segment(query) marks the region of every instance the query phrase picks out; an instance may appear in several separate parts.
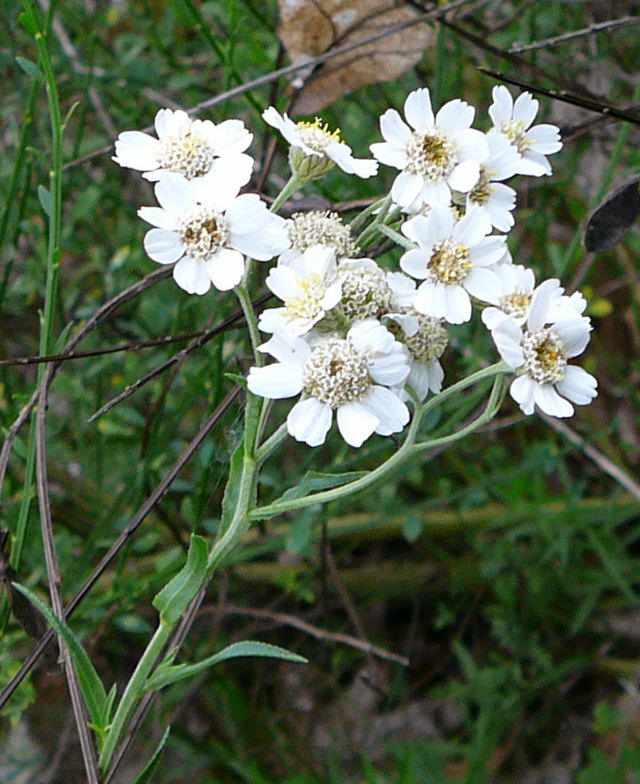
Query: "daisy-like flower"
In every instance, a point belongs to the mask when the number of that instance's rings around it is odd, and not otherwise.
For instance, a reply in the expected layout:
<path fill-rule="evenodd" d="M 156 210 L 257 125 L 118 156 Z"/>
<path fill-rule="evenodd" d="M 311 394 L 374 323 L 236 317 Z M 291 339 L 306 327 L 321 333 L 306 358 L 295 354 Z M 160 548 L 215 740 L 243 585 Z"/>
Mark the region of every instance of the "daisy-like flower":
<path fill-rule="evenodd" d="M 401 431 L 410 419 L 407 407 L 389 387 L 401 384 L 409 373 L 408 358 L 402 346 L 385 327 L 375 320 L 366 320 L 355 323 L 344 338 L 332 336 L 324 338 L 311 345 L 302 338 L 296 338 L 285 332 L 278 332 L 261 349 L 279 361 L 269 366 L 251 369 L 248 378 L 249 391 L 257 395 L 274 399 L 291 397 L 302 392 L 302 398 L 294 405 L 287 418 L 288 431 L 297 440 L 314 447 L 324 442 L 335 412 L 339 431 L 348 444 L 357 448 L 375 432 L 384 436 Z"/>
<path fill-rule="evenodd" d="M 256 194 L 237 195 L 239 188 L 236 183 L 217 179 L 213 186 L 208 177 L 189 180 L 178 174 L 167 174 L 157 183 L 155 191 L 160 207 L 141 207 L 138 211 L 139 216 L 155 227 L 146 233 L 143 246 L 151 259 L 162 264 L 176 263 L 172 274 L 178 286 L 190 293 L 205 294 L 212 284 L 219 290 L 230 290 L 240 283 L 245 269 L 244 254 L 264 262 L 285 250 L 289 243 L 284 219 L 271 213 Z"/>
<path fill-rule="evenodd" d="M 286 113 L 282 115 L 271 105 L 262 114 L 264 121 L 279 130 L 291 147 L 289 156 L 291 168 L 304 182 L 324 176 L 335 164 L 348 174 L 354 174 L 362 178 L 368 178 L 376 174 L 378 166 L 376 161 L 369 159 L 357 159 L 353 157 L 351 148 L 341 140 L 340 130 L 332 131 L 318 117 L 312 122 L 302 121 L 297 123 L 290 119 Z"/>
<path fill-rule="evenodd" d="M 347 258 L 355 255 L 357 248 L 352 238 L 350 227 L 345 223 L 335 211 L 314 211 L 294 213 L 287 222 L 287 228 L 291 244 L 291 248 L 279 257 L 279 263 L 287 263 L 314 245 L 322 245 L 333 248 L 338 258 Z"/>
<path fill-rule="evenodd" d="M 491 333 L 502 359 L 519 374 L 510 386 L 510 394 L 526 415 L 533 413 L 535 405 L 550 416 L 567 417 L 575 413 L 572 404 L 586 405 L 596 396 L 597 380 L 580 367 L 568 364 L 568 360 L 582 353 L 588 344 L 591 327 L 589 319 L 574 314 L 550 324 L 550 303 L 554 293 L 556 281 L 546 281 L 538 287 L 533 297 L 526 323 L 522 328 L 512 317 L 501 321 Z"/>
<path fill-rule="evenodd" d="M 371 151 L 380 162 L 401 170 L 392 187 L 391 198 L 404 209 L 411 208 L 415 212 L 423 203 L 445 205 L 450 204 L 452 190 L 467 194 L 478 181 L 481 164 L 488 158 L 489 151 L 485 134 L 470 128 L 475 112 L 473 107 L 461 100 L 454 100 L 445 104 L 434 117 L 428 88 L 421 88 L 409 94 L 404 104 L 405 123 L 395 109 L 389 109 L 380 118 L 381 133 L 386 141 L 370 145 Z"/>
<path fill-rule="evenodd" d="M 511 318 L 519 325 L 524 324 L 528 316 L 535 288 L 535 276 L 532 270 L 521 265 L 505 264 L 498 264 L 493 268 L 499 279 L 499 292 L 494 293 L 493 297 L 487 299 L 491 306 L 486 308 L 482 312 L 482 320 L 488 329 L 492 330 L 504 319 Z M 560 296 L 563 292 L 558 280 L 545 281 L 545 286 L 550 292 L 550 300 Z"/>
<path fill-rule="evenodd" d="M 182 110 L 162 109 L 156 115 L 154 124 L 158 139 L 140 131 L 126 131 L 120 134 L 115 143 L 116 154 L 112 159 L 122 167 L 131 168 L 144 172 L 143 177 L 152 181 L 157 181 L 170 172 L 182 174 L 187 180 L 211 174 L 233 178 L 240 188 L 249 181 L 253 166 L 253 158 L 243 153 L 249 146 L 253 137 L 240 120 L 232 119 L 216 124 L 207 120 L 192 119 Z"/>
<path fill-rule="evenodd" d="M 466 207 L 467 211 L 475 207 L 482 209 L 486 212 L 493 226 L 500 231 L 508 231 L 514 226 L 514 219 L 511 213 L 515 206 L 516 200 L 516 192 L 511 188 L 500 181 L 510 178 L 517 173 L 520 161 L 520 153 L 507 137 L 501 134 L 488 134 L 487 139 L 490 153 L 489 157 L 480 167 L 480 174 L 477 182 L 466 197 Z"/>
<path fill-rule="evenodd" d="M 304 335 L 339 302 L 341 297 L 341 283 L 336 276 L 336 260 L 334 250 L 317 244 L 286 264 L 280 264 L 270 270 L 266 283 L 272 292 L 284 302 L 284 307 L 267 309 L 262 312 L 259 322 L 259 328 L 266 332 L 272 333 L 278 330 L 287 330 L 294 336 Z"/>
<path fill-rule="evenodd" d="M 508 89 L 503 85 L 494 87 L 492 92 L 493 102 L 488 111 L 495 128 L 488 134 L 503 134 L 516 147 L 521 157 L 516 173 L 536 176 L 549 175 L 553 172 L 546 156 L 560 150 L 562 146 L 558 127 L 548 124 L 532 125 L 539 108 L 539 102 L 527 92 L 523 93 L 514 101 Z"/>
<path fill-rule="evenodd" d="M 437 318 L 442 318 L 453 324 L 464 323 L 471 318 L 471 295 L 483 301 L 494 301 L 499 294 L 500 285 L 496 272 L 488 268 L 501 260 L 505 251 L 505 238 L 501 236 L 486 236 L 491 230 L 490 221 L 482 211 L 472 210 L 457 222 L 448 207 L 434 206 L 427 217 L 417 216 L 404 223 L 402 230 L 407 237 L 418 244 L 418 248 L 407 251 L 400 259 L 400 266 L 408 275 L 423 281 L 417 289 L 414 306 L 419 313 Z"/>

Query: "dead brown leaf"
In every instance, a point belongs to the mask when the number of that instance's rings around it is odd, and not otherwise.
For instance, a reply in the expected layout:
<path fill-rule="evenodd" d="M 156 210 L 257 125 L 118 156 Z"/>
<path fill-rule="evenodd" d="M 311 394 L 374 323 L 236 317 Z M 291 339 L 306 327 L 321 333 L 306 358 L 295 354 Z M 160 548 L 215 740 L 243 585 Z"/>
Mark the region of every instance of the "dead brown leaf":
<path fill-rule="evenodd" d="M 299 63 L 326 52 L 335 47 L 363 40 L 392 26 L 419 16 L 401 0 L 279 0 L 281 22 L 279 36 L 292 62 Z M 291 109 L 291 114 L 312 114 L 321 110 L 337 99 L 362 86 L 398 77 L 419 61 L 433 37 L 433 30 L 422 22 L 382 39 L 331 59 L 314 73 L 301 91 Z"/>

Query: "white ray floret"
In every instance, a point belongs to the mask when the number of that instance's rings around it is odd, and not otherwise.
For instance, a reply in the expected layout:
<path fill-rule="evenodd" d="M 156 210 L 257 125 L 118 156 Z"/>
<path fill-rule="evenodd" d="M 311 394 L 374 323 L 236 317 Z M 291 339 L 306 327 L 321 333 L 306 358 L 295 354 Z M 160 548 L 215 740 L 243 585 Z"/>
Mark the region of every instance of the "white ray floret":
<path fill-rule="evenodd" d="M 470 128 L 475 112 L 473 107 L 460 99 L 447 102 L 434 117 L 428 88 L 421 88 L 409 94 L 404 104 L 405 123 L 395 109 L 389 109 L 380 118 L 381 134 L 386 141 L 370 145 L 371 152 L 382 163 L 401 170 L 392 187 L 391 198 L 404 209 L 416 211 L 425 203 L 432 205 L 449 205 L 452 191 L 467 193 L 477 184 L 480 173 L 480 165 L 488 158 L 489 150 L 485 134 Z"/>
<path fill-rule="evenodd" d="M 484 302 L 495 301 L 500 292 L 500 283 L 496 273 L 491 267 L 503 258 L 505 251 L 505 238 L 501 236 L 487 236 L 491 229 L 490 221 L 482 211 L 472 210 L 457 222 L 448 207 L 434 206 L 427 217 L 417 216 L 406 222 L 402 228 L 403 233 L 420 247 L 406 252 L 400 259 L 400 267 L 410 276 L 423 281 L 418 288 L 414 304 L 415 309 L 424 315 L 443 319 L 452 324 L 464 323 L 471 318 L 471 295 Z"/>
<path fill-rule="evenodd" d="M 315 446 L 322 444 L 331 425 L 335 411 L 339 432 L 350 446 L 358 447 L 375 432 L 384 435 L 400 432 L 410 419 L 408 409 L 395 392 L 388 388 L 403 383 L 409 372 L 408 358 L 402 346 L 385 327 L 375 320 L 364 320 L 353 324 L 345 338 L 332 336 L 316 340 L 312 346 L 304 339 L 283 331 L 277 333 L 260 349 L 278 360 L 274 365 L 251 369 L 248 378 L 249 391 L 257 395 L 274 399 L 291 397 L 302 392 L 302 398 L 294 405 L 287 418 L 288 431 L 297 440 Z"/>
<path fill-rule="evenodd" d="M 358 159 L 354 158 L 350 147 L 341 140 L 340 130 L 332 131 L 318 117 L 312 122 L 302 121 L 295 123 L 286 113 L 282 115 L 272 105 L 263 112 L 263 120 L 277 129 L 291 146 L 290 160 L 293 167 L 305 180 L 323 176 L 334 164 L 347 173 L 356 175 L 362 178 L 368 178 L 376 174 L 378 166 L 377 161 L 370 159 Z"/>
<path fill-rule="evenodd" d="M 490 153 L 488 158 L 480 167 L 480 173 L 478 181 L 466 197 L 466 207 L 467 211 L 475 207 L 482 209 L 486 212 L 494 228 L 500 231 L 508 231 L 514 226 L 514 219 L 512 214 L 516 201 L 516 192 L 502 182 L 517 173 L 520 160 L 520 153 L 507 137 L 501 134 L 487 134 L 487 140 Z"/>
<path fill-rule="evenodd" d="M 489 112 L 494 128 L 488 135 L 499 134 L 506 136 L 517 149 L 521 156 L 517 171 L 520 174 L 538 176 L 549 175 L 553 172 L 546 156 L 559 151 L 562 147 L 558 126 L 547 124 L 532 125 L 539 108 L 539 102 L 527 92 L 523 93 L 514 101 L 508 89 L 504 85 L 493 87 L 492 95 L 493 99 Z"/>
<path fill-rule="evenodd" d="M 574 314 L 555 322 L 550 319 L 550 304 L 554 296 L 556 281 L 546 281 L 536 289 L 525 325 L 521 326 L 511 317 L 500 322 L 491 333 L 502 359 L 519 374 L 510 386 L 510 394 L 526 415 L 532 414 L 536 405 L 550 416 L 567 417 L 575 413 L 572 404 L 586 405 L 596 396 L 597 380 L 580 367 L 568 364 L 568 360 L 582 353 L 588 344 L 591 327 L 589 319 Z"/>
<path fill-rule="evenodd" d="M 231 181 L 218 180 L 213 188 L 207 177 L 188 180 L 177 174 L 167 174 L 157 183 L 155 191 L 160 207 L 143 207 L 138 210 L 139 216 L 155 227 L 145 234 L 144 247 L 151 259 L 162 264 L 175 264 L 172 275 L 179 287 L 190 293 L 205 294 L 212 284 L 219 290 L 230 290 L 240 283 L 245 269 L 245 255 L 264 262 L 285 250 L 289 243 L 284 219 L 271 213 L 256 194 L 237 195 L 239 187 Z"/>
<path fill-rule="evenodd" d="M 336 256 L 333 248 L 317 245 L 309 248 L 286 264 L 280 264 L 270 270 L 266 283 L 269 289 L 284 303 L 284 307 L 267 309 L 262 312 L 259 322 L 259 329 L 271 333 L 281 329 L 289 330 L 293 335 L 298 336 L 305 334 L 339 302 L 341 297 L 341 283 L 337 276 Z"/>
<path fill-rule="evenodd" d="M 160 109 L 156 115 L 155 122 L 156 138 L 140 131 L 126 131 L 121 133 L 115 143 L 116 154 L 112 159 L 121 166 L 144 172 L 143 177 L 155 182 L 170 172 L 181 174 L 187 179 L 205 176 L 216 176 L 227 179 L 232 178 L 240 188 L 250 180 L 254 160 L 244 152 L 249 146 L 253 137 L 240 120 L 230 119 L 217 124 L 207 120 L 191 119 L 183 110 Z"/>

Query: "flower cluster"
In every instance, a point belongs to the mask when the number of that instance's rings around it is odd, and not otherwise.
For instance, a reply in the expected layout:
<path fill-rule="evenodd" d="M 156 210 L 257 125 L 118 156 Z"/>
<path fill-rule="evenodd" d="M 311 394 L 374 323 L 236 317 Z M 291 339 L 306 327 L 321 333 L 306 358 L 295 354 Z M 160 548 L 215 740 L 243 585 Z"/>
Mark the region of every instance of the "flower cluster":
<path fill-rule="evenodd" d="M 369 145 L 375 159 L 356 159 L 338 131 L 333 131 L 320 120 L 296 122 L 269 106 L 262 118 L 280 131 L 288 145 L 292 177 L 286 194 L 338 166 L 345 173 L 368 179 L 377 173 L 378 162 L 399 170 L 389 193 L 351 226 L 332 211 L 296 212 L 287 221 L 270 211 L 256 194 L 239 192 L 250 180 L 254 162 L 246 152 L 252 137 L 239 119 L 215 123 L 190 119 L 184 112 L 159 111 L 155 123 L 157 139 L 137 131 L 122 133 L 116 143 L 116 163 L 140 170 L 154 185 L 159 207 L 141 207 L 138 215 L 154 227 L 145 235 L 144 246 L 153 261 L 172 265 L 175 282 L 188 293 L 205 294 L 211 285 L 225 292 L 245 280 L 246 256 L 263 262 L 278 257 L 265 282 L 280 303 L 261 312 L 257 327 L 271 337 L 258 349 L 276 361 L 249 370 L 248 391 L 269 400 L 300 396 L 287 417 L 287 429 L 294 438 L 313 446 L 323 444 L 335 415 L 338 429 L 347 443 L 357 448 L 374 433 L 385 436 L 400 432 L 410 420 L 410 408 L 442 389 L 444 373 L 440 360 L 449 343 L 450 327 L 470 321 L 476 305 L 502 359 L 515 375 L 510 392 L 524 413 L 531 414 L 535 405 L 551 416 L 568 416 L 596 395 L 596 380 L 568 361 L 586 349 L 591 328 L 582 295 L 566 296 L 557 279 L 536 283 L 533 271 L 513 262 L 505 234 L 513 228 L 516 191 L 505 182 L 517 175 L 551 175 L 547 156 L 562 148 L 557 127 L 547 124 L 533 125 L 539 104 L 526 92 L 514 100 L 506 87 L 495 87 L 489 114 L 492 126 L 488 133 L 471 128 L 476 110 L 463 100 L 451 100 L 434 113 L 428 88 L 415 89 L 404 102 L 404 118 L 393 108 L 379 118 L 383 141 Z M 402 247 L 397 259 L 401 271 L 386 269 L 366 254 L 376 240 Z"/>

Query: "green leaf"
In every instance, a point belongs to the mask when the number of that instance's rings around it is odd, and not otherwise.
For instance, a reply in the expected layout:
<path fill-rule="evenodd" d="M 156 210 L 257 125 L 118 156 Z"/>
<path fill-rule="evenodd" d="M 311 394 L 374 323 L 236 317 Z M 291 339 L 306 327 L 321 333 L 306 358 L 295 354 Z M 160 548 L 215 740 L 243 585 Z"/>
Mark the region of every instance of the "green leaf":
<path fill-rule="evenodd" d="M 35 80 L 39 82 L 45 81 L 41 71 L 35 63 L 28 59 L 20 56 L 16 56 L 15 59 L 20 68 Z"/>
<path fill-rule="evenodd" d="M 273 503 L 278 503 L 282 501 L 296 499 L 304 497 L 312 493 L 340 486 L 360 478 L 366 474 L 366 471 L 355 471 L 335 474 L 312 471 L 308 471 L 297 486 L 289 489 Z"/>
<path fill-rule="evenodd" d="M 133 784 L 148 784 L 150 781 L 160 762 L 166 744 L 168 739 L 171 727 L 167 727 L 154 754 L 142 771 L 136 778 Z"/>
<path fill-rule="evenodd" d="M 30 8 L 28 11 L 26 10 L 19 14 L 18 19 L 18 23 L 29 33 L 34 36 L 40 32 L 38 24 L 33 12 Z"/>
<path fill-rule="evenodd" d="M 69 109 L 63 121 L 62 126 L 63 130 L 67 126 L 76 109 L 80 105 L 81 101 L 79 100 L 73 103 Z"/>
<path fill-rule="evenodd" d="M 193 534 L 191 538 L 187 559 L 183 568 L 154 598 L 153 605 L 159 612 L 162 620 L 169 625 L 173 625 L 178 621 L 201 586 L 206 576 L 208 553 L 207 543 L 203 537 Z"/>
<path fill-rule="evenodd" d="M 240 478 L 243 466 L 244 454 L 244 444 L 242 439 L 231 455 L 229 470 L 229 474 L 222 502 L 222 511 L 220 527 L 220 536 L 224 533 L 233 517 L 237 504 L 240 485 Z"/>
<path fill-rule="evenodd" d="M 37 192 L 38 198 L 43 209 L 47 216 L 50 217 L 51 213 L 51 204 L 52 200 L 50 191 L 42 185 L 38 185 Z"/>
<path fill-rule="evenodd" d="M 247 377 L 243 375 L 232 372 L 226 372 L 222 375 L 240 386 L 244 389 L 247 389 Z"/>
<path fill-rule="evenodd" d="M 264 657 L 273 658 L 300 663 L 308 663 L 307 659 L 299 655 L 277 646 L 257 641 L 241 641 L 228 646 L 216 654 L 195 664 L 183 664 L 167 667 L 163 662 L 147 681 L 144 688 L 148 691 L 157 690 L 190 676 L 197 674 L 214 665 L 229 659 L 243 657 Z"/>
<path fill-rule="evenodd" d="M 403 534 L 406 540 L 410 543 L 415 542 L 421 535 L 423 528 L 422 520 L 419 515 L 414 512 L 410 512 L 405 518 L 403 525 Z"/>
<path fill-rule="evenodd" d="M 65 622 L 58 618 L 46 604 L 37 596 L 23 586 L 13 582 L 14 587 L 24 595 L 42 614 L 59 635 L 63 638 L 68 647 L 76 667 L 80 687 L 88 708 L 91 722 L 98 732 L 108 724 L 109 705 L 113 702 L 113 697 L 108 698 L 103 685 L 94 667 L 76 635 Z"/>

